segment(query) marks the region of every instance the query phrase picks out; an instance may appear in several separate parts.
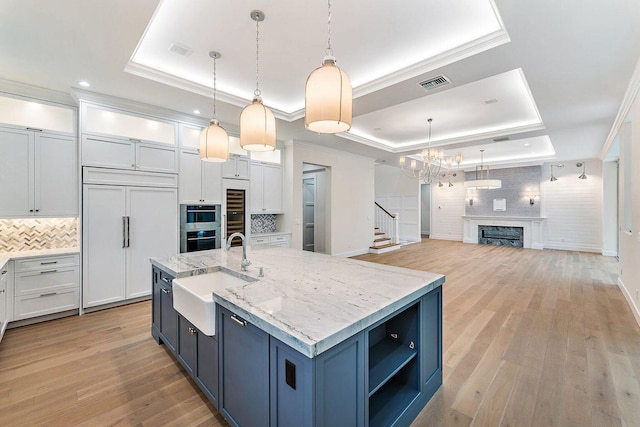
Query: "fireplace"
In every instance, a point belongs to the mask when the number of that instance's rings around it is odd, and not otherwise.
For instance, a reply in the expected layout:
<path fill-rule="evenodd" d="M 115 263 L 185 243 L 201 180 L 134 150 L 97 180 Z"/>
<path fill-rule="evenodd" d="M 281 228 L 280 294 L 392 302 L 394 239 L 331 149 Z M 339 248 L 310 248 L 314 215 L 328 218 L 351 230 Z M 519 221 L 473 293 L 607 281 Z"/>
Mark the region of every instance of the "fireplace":
<path fill-rule="evenodd" d="M 523 247 L 524 228 L 522 227 L 505 226 L 485 225 L 478 225 L 478 244 L 486 244 L 500 246 Z"/>

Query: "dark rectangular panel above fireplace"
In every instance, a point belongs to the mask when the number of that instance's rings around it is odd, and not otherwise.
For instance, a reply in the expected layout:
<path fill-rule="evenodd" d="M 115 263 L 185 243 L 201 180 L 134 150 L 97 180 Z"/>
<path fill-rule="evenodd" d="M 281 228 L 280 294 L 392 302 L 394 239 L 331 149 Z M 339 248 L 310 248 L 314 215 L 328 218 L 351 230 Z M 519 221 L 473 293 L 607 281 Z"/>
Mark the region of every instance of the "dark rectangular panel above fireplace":
<path fill-rule="evenodd" d="M 486 244 L 500 246 L 523 247 L 524 227 L 495 226 L 479 225 L 478 228 L 478 244 Z"/>

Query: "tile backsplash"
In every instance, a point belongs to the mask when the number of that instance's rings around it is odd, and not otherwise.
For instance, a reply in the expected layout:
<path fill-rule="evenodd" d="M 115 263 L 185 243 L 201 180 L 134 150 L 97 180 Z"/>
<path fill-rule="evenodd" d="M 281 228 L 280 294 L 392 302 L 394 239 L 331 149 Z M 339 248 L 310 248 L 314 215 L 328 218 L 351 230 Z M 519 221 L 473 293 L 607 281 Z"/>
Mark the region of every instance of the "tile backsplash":
<path fill-rule="evenodd" d="M 251 234 L 260 233 L 265 233 L 276 232 L 276 214 L 252 214 L 251 217 Z"/>
<path fill-rule="evenodd" d="M 0 252 L 11 252 L 28 250 L 49 249 L 79 247 L 78 218 L 29 218 L 27 219 L 0 219 Z"/>

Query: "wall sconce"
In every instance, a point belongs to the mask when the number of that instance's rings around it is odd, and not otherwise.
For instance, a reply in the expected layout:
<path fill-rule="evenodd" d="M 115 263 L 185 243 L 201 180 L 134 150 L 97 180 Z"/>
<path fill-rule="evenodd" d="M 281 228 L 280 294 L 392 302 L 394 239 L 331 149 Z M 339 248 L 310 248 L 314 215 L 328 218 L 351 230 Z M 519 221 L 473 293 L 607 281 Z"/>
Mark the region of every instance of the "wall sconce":
<path fill-rule="evenodd" d="M 534 205 L 535 203 L 535 198 L 539 196 L 538 195 L 536 192 L 530 191 L 526 193 L 526 197 L 529 199 L 529 203 L 530 205 Z"/>
<path fill-rule="evenodd" d="M 580 179 L 587 179 L 587 177 L 585 173 L 586 167 L 586 162 L 580 162 L 575 165 L 578 167 L 583 167 L 582 174 L 577 177 Z"/>
<path fill-rule="evenodd" d="M 474 198 L 473 194 L 467 193 L 466 195 L 466 199 L 467 197 L 469 201 L 469 205 L 472 206 L 473 206 L 473 201 L 474 203 L 473 196 Z"/>
<path fill-rule="evenodd" d="M 560 168 L 564 167 L 564 164 L 560 163 L 562 164 L 552 165 L 554 164 L 550 165 L 551 174 L 550 178 L 550 182 L 554 182 L 558 180 L 557 179 L 554 175 L 553 172 L 553 168 L 554 166 Z"/>

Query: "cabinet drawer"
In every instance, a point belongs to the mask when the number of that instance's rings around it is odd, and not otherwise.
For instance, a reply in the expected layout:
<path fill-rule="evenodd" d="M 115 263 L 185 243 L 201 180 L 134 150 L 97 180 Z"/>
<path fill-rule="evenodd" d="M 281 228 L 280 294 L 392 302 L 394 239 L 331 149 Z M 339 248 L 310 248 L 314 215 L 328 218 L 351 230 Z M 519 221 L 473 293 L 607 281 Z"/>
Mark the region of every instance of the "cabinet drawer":
<path fill-rule="evenodd" d="M 28 295 L 16 298 L 15 305 L 15 320 L 23 319 L 75 309 L 79 307 L 79 289 L 65 289 L 67 290 L 55 291 L 32 295 Z"/>
<path fill-rule="evenodd" d="M 256 238 L 252 237 L 250 240 L 250 244 L 253 245 L 267 245 L 271 242 L 270 241 L 269 237 L 262 237 Z"/>
<path fill-rule="evenodd" d="M 45 293 L 56 290 L 73 287 L 79 288 L 79 269 L 75 267 L 61 269 L 56 267 L 49 269 L 36 271 L 16 273 L 15 280 L 15 290 L 16 296 L 24 295 Z"/>
<path fill-rule="evenodd" d="M 271 243 L 270 246 L 275 247 L 286 247 L 288 248 L 290 246 L 288 241 L 282 241 L 284 242 Z"/>
<path fill-rule="evenodd" d="M 77 266 L 79 265 L 79 254 L 73 255 L 55 256 L 24 259 L 15 261 L 15 272 L 21 272 L 39 270 L 59 269 L 61 268 Z"/>
<path fill-rule="evenodd" d="M 273 245 L 277 243 L 281 243 L 284 242 L 288 244 L 288 243 L 290 239 L 289 235 L 278 235 L 274 236 L 271 236 L 270 239 L 270 243 Z"/>

